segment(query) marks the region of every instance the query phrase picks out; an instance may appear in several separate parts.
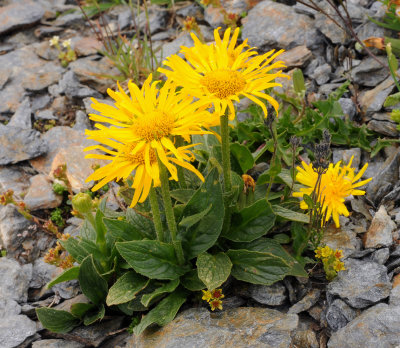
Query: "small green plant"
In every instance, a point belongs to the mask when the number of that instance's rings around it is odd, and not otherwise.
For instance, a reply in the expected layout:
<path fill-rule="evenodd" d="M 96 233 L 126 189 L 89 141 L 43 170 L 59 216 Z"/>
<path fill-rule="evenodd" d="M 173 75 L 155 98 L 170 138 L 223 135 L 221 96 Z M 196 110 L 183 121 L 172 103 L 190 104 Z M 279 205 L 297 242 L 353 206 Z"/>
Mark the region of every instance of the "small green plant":
<path fill-rule="evenodd" d="M 61 196 L 66 192 L 68 192 L 68 188 L 66 186 L 63 182 L 54 182 L 52 187 L 54 192 L 58 195 L 62 195 Z"/>
<path fill-rule="evenodd" d="M 62 41 L 62 48 L 60 45 L 59 37 L 57 36 L 53 36 L 53 38 L 49 40 L 50 44 L 50 46 L 54 46 L 59 52 L 59 53 L 58 57 L 63 67 L 67 67 L 69 63 L 76 60 L 77 58 L 75 51 L 71 48 L 71 41 L 70 39 Z"/>
<path fill-rule="evenodd" d="M 56 208 L 50 213 L 50 217 L 51 221 L 53 221 L 57 226 L 62 228 L 63 227 L 65 226 L 65 222 L 64 219 L 62 215 L 63 214 L 61 209 L 60 208 Z"/>

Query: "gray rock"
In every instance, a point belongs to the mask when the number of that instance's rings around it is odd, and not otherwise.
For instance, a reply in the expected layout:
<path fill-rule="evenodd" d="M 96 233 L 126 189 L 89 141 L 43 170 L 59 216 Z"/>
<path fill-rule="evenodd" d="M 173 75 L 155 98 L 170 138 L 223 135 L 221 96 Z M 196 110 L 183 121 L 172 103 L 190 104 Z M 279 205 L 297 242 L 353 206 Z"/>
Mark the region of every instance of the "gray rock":
<path fill-rule="evenodd" d="M 21 243 L 24 239 L 23 235 L 30 225 L 30 222 L 21 215 L 14 206 L 10 205 L 4 206 L 6 207 L 0 206 L 0 241 L 3 247 L 11 254 L 17 250 L 21 245 Z"/>
<path fill-rule="evenodd" d="M 335 299 L 329 306 L 325 315 L 326 320 L 328 324 L 333 331 L 336 331 L 347 325 L 347 323 L 354 319 L 357 315 L 356 311 L 349 306 L 343 301 L 339 299 Z"/>
<path fill-rule="evenodd" d="M 94 90 L 86 86 L 80 84 L 74 72 L 71 70 L 64 74 L 58 85 L 58 94 L 65 94 L 69 98 L 84 98 L 89 97 L 102 98 L 101 94 Z"/>
<path fill-rule="evenodd" d="M 58 126 L 52 128 L 48 131 L 42 135 L 42 139 L 49 144 L 49 150 L 47 154 L 31 161 L 31 165 L 39 172 L 47 174 L 50 174 L 51 166 L 54 159 L 57 154 L 60 150 L 69 148 L 73 146 L 87 146 L 94 145 L 95 141 L 87 140 L 83 132 L 78 131 L 73 129 L 69 127 L 62 126 Z"/>
<path fill-rule="evenodd" d="M 17 315 L 21 313 L 21 306 L 14 300 L 9 299 L 5 298 L 0 298 L 0 319 L 4 319 L 12 315 Z"/>
<path fill-rule="evenodd" d="M 320 346 L 317 339 L 316 334 L 314 330 L 314 326 L 315 324 L 311 321 L 302 319 L 299 323 L 299 325 L 293 338 L 293 342 L 292 342 L 294 347 L 309 348 L 319 348 Z"/>
<path fill-rule="evenodd" d="M 158 6 L 153 6 L 149 7 L 148 11 L 149 21 L 149 25 L 150 33 L 153 34 L 165 28 L 167 23 L 168 13 L 163 9 Z M 129 8 L 125 11 L 121 12 L 118 16 L 118 25 L 121 30 L 134 25 L 132 18 L 132 12 Z M 146 15 L 144 11 L 141 12 L 135 19 L 139 29 L 144 32 L 147 21 L 146 20 Z"/>
<path fill-rule="evenodd" d="M 45 109 L 47 110 L 42 110 L 38 111 L 35 115 L 35 119 L 40 120 L 56 120 L 57 118 L 50 109 Z"/>
<path fill-rule="evenodd" d="M 32 211 L 43 209 L 49 209 L 58 207 L 62 202 L 62 196 L 56 194 L 53 190 L 52 184 L 47 176 L 42 174 L 34 175 L 30 180 L 30 186 L 26 195 L 24 198 L 24 201 L 28 209 Z"/>
<path fill-rule="evenodd" d="M 381 27 L 370 21 L 367 21 L 355 29 L 360 40 L 365 40 L 371 37 L 384 37 L 386 33 L 385 34 L 385 29 Z"/>
<path fill-rule="evenodd" d="M 342 108 L 344 115 L 348 117 L 351 120 L 353 120 L 355 115 L 356 115 L 357 109 L 356 111 L 356 106 L 351 98 L 341 98 L 340 97 L 339 102 Z"/>
<path fill-rule="evenodd" d="M 0 298 L 14 300 L 20 303 L 27 301 L 28 294 L 27 293 L 29 285 L 32 275 L 32 265 L 28 264 L 21 266 L 16 260 L 3 257 L 0 260 Z"/>
<path fill-rule="evenodd" d="M 378 248 L 384 246 L 390 246 L 393 240 L 392 233 L 396 228 L 395 222 L 391 220 L 391 217 L 387 213 L 385 206 L 381 205 L 379 209 L 376 213 L 368 230 L 364 237 L 364 244 L 365 248 Z"/>
<path fill-rule="evenodd" d="M 385 196 L 392 188 L 399 179 L 400 150 L 399 148 L 396 152 L 393 152 L 391 156 L 387 158 L 385 162 L 380 166 L 378 171 L 373 177 L 374 179 L 368 184 L 367 189 L 367 195 L 370 200 L 377 202 Z M 386 187 L 385 191 L 382 187 Z"/>
<path fill-rule="evenodd" d="M 390 114 L 391 113 L 384 112 L 382 113 L 376 113 L 372 115 L 372 120 L 367 124 L 368 129 L 372 130 L 376 132 L 387 136 L 396 137 L 400 134 L 397 128 L 397 123 L 393 121 L 392 120 Z"/>
<path fill-rule="evenodd" d="M 191 16 L 195 17 L 202 13 L 203 10 L 202 9 L 197 3 L 190 3 L 189 5 L 181 8 L 176 11 L 176 14 L 185 18 L 189 16 Z"/>
<path fill-rule="evenodd" d="M 291 49 L 284 52 L 279 56 L 279 60 L 282 60 L 285 64 L 288 70 L 289 69 L 297 67 L 302 67 L 308 63 L 312 58 L 313 57 L 312 53 L 306 46 L 302 45 L 303 46 L 297 46 Z"/>
<path fill-rule="evenodd" d="M 78 342 L 65 340 L 61 339 L 44 339 L 46 340 L 41 340 L 33 342 L 32 344 L 32 348 L 83 348 L 86 346 L 85 345 Z"/>
<path fill-rule="evenodd" d="M 339 149 L 334 149 L 332 150 L 333 156 L 333 162 L 336 163 L 339 161 L 344 161 L 341 163 L 347 164 L 349 163 L 352 157 L 353 157 L 352 165 L 351 167 L 356 169 L 357 170 L 359 169 L 361 158 L 361 149 L 359 148 L 353 148 L 349 149 L 345 149 L 347 150 Z"/>
<path fill-rule="evenodd" d="M 7 316 L 7 320 L 0 320 L 0 346 L 3 348 L 11 348 L 19 346 L 23 342 L 29 337 L 35 334 L 37 331 L 36 323 L 24 315 L 11 315 Z"/>
<path fill-rule="evenodd" d="M 394 348 L 400 344 L 400 306 L 390 306 L 382 303 L 370 308 L 353 320 L 343 328 L 332 334 L 328 344 L 328 348 L 344 348 L 365 347 Z"/>
<path fill-rule="evenodd" d="M 297 314 L 301 312 L 305 311 L 309 309 L 316 304 L 320 297 L 321 293 L 321 291 L 317 289 L 313 289 L 303 297 L 300 301 L 296 303 L 291 307 L 289 308 L 288 313 L 289 314 Z"/>
<path fill-rule="evenodd" d="M 392 92 L 394 88 L 394 84 L 393 79 L 389 77 L 374 88 L 365 92 L 361 93 L 360 99 L 359 100 L 362 111 L 368 116 L 369 116 L 381 110 L 386 99 Z"/>
<path fill-rule="evenodd" d="M 7 166 L 0 166 L 0 192 L 4 192 L 10 189 L 14 191 L 14 194 L 18 196 L 26 192 L 29 186 L 29 181 L 30 175 L 21 167 L 17 165 L 11 165 Z"/>
<path fill-rule="evenodd" d="M 328 64 L 323 64 L 315 69 L 314 73 L 310 76 L 315 79 L 315 80 L 318 85 L 322 85 L 326 83 L 330 80 L 331 66 Z"/>
<path fill-rule="evenodd" d="M 40 96 L 31 98 L 31 108 L 32 112 L 35 112 L 39 110 L 44 108 L 50 103 L 51 99 L 48 95 L 49 94 L 47 94 Z"/>
<path fill-rule="evenodd" d="M 207 6 L 204 11 L 204 19 L 212 28 L 225 27 L 224 18 L 222 11 L 218 8 L 213 6 Z"/>
<path fill-rule="evenodd" d="M 315 27 L 319 29 L 333 44 L 346 44 L 349 38 L 345 31 L 340 28 L 330 19 L 325 15 L 321 13 L 317 13 L 315 17 Z M 340 19 L 336 16 L 331 14 L 332 17 L 340 23 Z"/>
<path fill-rule="evenodd" d="M 46 142 L 40 139 L 40 133 L 32 129 L 25 129 L 9 126 L 8 127 L 0 126 L 0 143 L 2 150 L 0 153 L 0 165 L 14 164 L 18 162 L 37 157 L 47 152 L 48 148 Z"/>
<path fill-rule="evenodd" d="M 43 16 L 45 12 L 42 6 L 31 1 L 25 1 L 22 3 L 14 3 L 7 6 L 3 6 L 0 10 L 0 34 L 4 34 L 11 31 L 22 27 L 31 25 L 39 21 Z"/>
<path fill-rule="evenodd" d="M 266 48 L 278 46 L 287 49 L 300 45 L 306 45 L 309 49 L 319 44 L 320 38 L 314 26 L 314 21 L 307 16 L 296 13 L 292 7 L 288 6 L 268 0 L 264 0 L 258 4 L 248 12 L 248 16 L 243 21 L 242 37 L 248 38 L 249 45 L 261 48 Z"/>
<path fill-rule="evenodd" d="M 361 249 L 361 242 L 357 237 L 357 233 L 353 229 L 348 226 L 341 224 L 340 228 L 336 229 L 331 225 L 329 226 L 324 234 L 321 242 L 327 245 L 334 250 L 338 249 L 342 250 L 345 257 L 352 255 L 356 252 Z"/>
<path fill-rule="evenodd" d="M 180 50 L 180 46 L 185 46 L 189 47 L 193 46 L 193 41 L 189 34 L 187 33 L 183 33 L 185 34 L 179 36 L 174 40 L 170 42 L 166 43 L 162 45 L 162 49 L 156 53 L 158 59 L 169 57 L 170 55 L 177 54 Z"/>
<path fill-rule="evenodd" d="M 252 347 L 275 348 L 291 348 L 292 338 L 298 325 L 298 316 L 294 314 L 285 314 L 275 310 L 266 308 L 259 308 L 241 307 L 214 314 L 203 308 L 193 308 L 180 313 L 177 318 L 156 332 L 148 331 L 139 337 L 131 336 L 126 344 L 128 348 L 140 347 L 153 347 L 162 346 L 166 348 L 186 348 L 223 347 L 233 346 L 239 348 Z"/>
<path fill-rule="evenodd" d="M 90 123 L 90 121 L 88 117 L 83 111 L 79 110 L 76 113 L 75 120 L 75 124 L 73 127 L 73 129 L 80 131 L 84 131 L 87 129 L 91 129 L 92 127 Z"/>
<path fill-rule="evenodd" d="M 339 272 L 337 277 L 332 282 L 328 284 L 327 291 L 327 296 L 328 302 L 332 302 L 335 297 L 339 297 L 344 300 L 347 304 L 355 308 L 364 308 L 376 303 L 388 297 L 390 293 L 391 285 L 387 272 L 387 268 L 384 266 L 371 261 L 362 261 L 354 259 L 346 259 L 345 264 L 346 270 Z"/>
<path fill-rule="evenodd" d="M 7 126 L 17 127 L 25 129 L 31 129 L 32 127 L 31 117 L 32 113 L 30 102 L 29 98 L 25 98 L 19 106 L 17 110 L 13 116 L 11 118 Z"/>
<path fill-rule="evenodd" d="M 260 303 L 272 306 L 278 306 L 283 304 L 287 298 L 285 286 L 282 283 L 278 282 L 270 286 L 260 285 L 251 285 L 249 289 L 251 298 Z"/>
<path fill-rule="evenodd" d="M 387 65 L 386 59 L 382 58 L 378 58 L 383 65 L 379 64 L 376 60 L 371 57 L 368 57 L 362 61 L 360 65 L 353 69 L 351 73 L 351 76 L 355 83 L 365 86 L 374 87 L 386 79 L 389 75 L 389 72 L 383 67 Z"/>
<path fill-rule="evenodd" d="M 393 287 L 390 293 L 389 300 L 389 304 L 395 306 L 400 306 L 400 286 L 396 285 L 398 286 Z"/>
<path fill-rule="evenodd" d="M 52 24 L 53 26 L 57 27 L 80 28 L 81 28 L 84 21 L 84 17 L 80 11 L 76 11 L 72 13 L 62 14 L 59 16 L 57 18 Z"/>
<path fill-rule="evenodd" d="M 390 255 L 389 250 L 389 248 L 381 248 L 383 249 L 379 249 L 374 252 L 371 257 L 371 260 L 379 264 L 384 265 L 387 261 L 388 260 Z"/>
<path fill-rule="evenodd" d="M 30 91 L 37 92 L 45 90 L 51 85 L 59 81 L 61 77 L 64 70 L 62 67 L 54 62 L 47 62 L 41 66 L 36 70 L 35 74 L 30 74 L 23 80 L 22 85 L 25 89 L 25 90 Z"/>

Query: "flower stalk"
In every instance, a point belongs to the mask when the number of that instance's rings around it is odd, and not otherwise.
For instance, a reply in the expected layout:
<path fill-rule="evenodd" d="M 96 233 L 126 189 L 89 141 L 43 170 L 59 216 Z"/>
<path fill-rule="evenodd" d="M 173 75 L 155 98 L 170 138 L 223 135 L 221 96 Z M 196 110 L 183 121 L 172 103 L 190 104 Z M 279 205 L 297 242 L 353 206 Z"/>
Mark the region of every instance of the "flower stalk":
<path fill-rule="evenodd" d="M 157 157 L 160 170 L 161 191 L 163 199 L 165 212 L 167 223 L 170 233 L 171 240 L 174 247 L 175 251 L 179 264 L 184 264 L 184 256 L 182 247 L 181 242 L 177 238 L 177 227 L 173 209 L 170 193 L 169 186 L 169 181 L 168 176 L 167 169 L 160 159 Z"/>
<path fill-rule="evenodd" d="M 231 167 L 230 158 L 229 135 L 229 130 L 228 121 L 229 123 L 228 114 L 228 109 L 226 109 L 225 114 L 220 117 L 221 138 L 222 146 L 222 162 L 224 182 L 224 189 L 225 193 L 229 193 L 231 190 Z"/>

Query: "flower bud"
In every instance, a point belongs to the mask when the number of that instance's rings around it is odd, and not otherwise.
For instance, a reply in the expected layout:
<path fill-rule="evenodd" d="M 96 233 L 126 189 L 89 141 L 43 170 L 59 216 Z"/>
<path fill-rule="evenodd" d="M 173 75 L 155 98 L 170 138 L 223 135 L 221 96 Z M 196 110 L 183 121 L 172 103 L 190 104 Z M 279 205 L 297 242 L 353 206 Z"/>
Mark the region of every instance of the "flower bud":
<path fill-rule="evenodd" d="M 79 193 L 72 198 L 72 203 L 73 209 L 84 215 L 88 214 L 92 212 L 93 205 L 91 196 L 89 194 L 85 193 Z"/>

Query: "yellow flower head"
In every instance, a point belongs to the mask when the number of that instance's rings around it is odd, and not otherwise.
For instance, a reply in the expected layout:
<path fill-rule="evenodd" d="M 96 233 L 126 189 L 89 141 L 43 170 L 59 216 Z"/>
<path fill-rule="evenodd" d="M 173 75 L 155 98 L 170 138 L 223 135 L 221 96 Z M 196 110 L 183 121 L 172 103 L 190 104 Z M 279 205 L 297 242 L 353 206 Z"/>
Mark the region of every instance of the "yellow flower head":
<path fill-rule="evenodd" d="M 213 299 L 213 300 L 209 302 L 212 312 L 213 311 L 216 309 L 222 310 L 222 301 L 218 299 Z"/>
<path fill-rule="evenodd" d="M 160 186 L 158 158 L 165 165 L 174 180 L 178 181 L 176 165 L 181 166 L 191 171 L 204 181 L 202 174 L 190 164 L 194 157 L 189 148 L 195 145 L 176 147 L 172 138 L 180 136 L 190 144 L 192 134 L 205 134 L 210 132 L 203 130 L 202 126 L 209 124 L 211 116 L 205 109 L 201 101 L 192 103 L 192 98 L 178 93 L 173 83 L 167 81 L 162 88 L 157 89 L 157 82 L 151 83 L 151 74 L 140 90 L 134 83 L 129 82 L 130 98 L 119 86 L 119 92 L 108 91 L 109 95 L 116 101 L 115 106 L 100 103 L 93 99 L 92 107 L 102 115 L 90 114 L 90 120 L 107 123 L 113 126 L 107 127 L 102 124 L 95 123 L 96 130 L 86 130 L 89 139 L 93 139 L 104 145 L 95 145 L 84 149 L 87 151 L 97 149 L 107 154 L 90 154 L 86 157 L 112 161 L 105 166 L 96 170 L 87 180 L 102 180 L 91 190 L 96 190 L 113 180 L 126 179 L 135 169 L 135 178 L 132 186 L 135 190 L 131 206 L 146 199 L 151 186 Z"/>
<path fill-rule="evenodd" d="M 273 50 L 261 55 L 248 46 L 246 40 L 235 48 L 240 28 L 235 29 L 230 39 L 231 29 L 227 28 L 221 40 L 218 27 L 214 32 L 215 44 L 204 44 L 192 33 L 194 47 L 182 47 L 181 52 L 185 55 L 186 61 L 177 55 L 170 56 L 164 63 L 169 69 L 160 68 L 159 71 L 182 86 L 184 92 L 201 100 L 213 103 L 217 115 L 223 115 L 228 107 L 230 111 L 230 120 L 235 117 L 233 101 L 240 102 L 239 97 L 246 97 L 261 106 L 266 117 L 267 109 L 265 105 L 260 99 L 266 100 L 278 111 L 279 105 L 277 101 L 264 92 L 265 89 L 281 85 L 273 80 L 278 77 L 289 77 L 281 72 L 271 73 L 273 69 L 285 67 L 282 61 L 270 64 L 283 50 L 277 52 Z"/>
<path fill-rule="evenodd" d="M 62 46 L 66 48 L 69 48 L 71 45 L 71 39 L 69 39 L 64 41 L 63 40 Z"/>
<path fill-rule="evenodd" d="M 250 188 L 254 193 L 256 185 L 256 184 L 254 180 L 250 175 L 244 174 L 243 173 L 242 177 L 244 184 L 244 193 L 246 194 L 249 190 Z"/>
<path fill-rule="evenodd" d="M 339 220 L 339 215 L 349 216 L 349 213 L 344 203 L 346 198 L 352 195 L 364 195 L 365 191 L 355 189 L 366 184 L 373 179 L 371 178 L 357 182 L 363 175 L 367 168 L 368 164 L 365 164 L 358 174 L 355 174 L 355 170 L 351 167 L 353 156 L 347 166 L 342 166 L 340 161 L 334 165 L 331 163 L 326 172 L 322 174 L 318 200 L 323 206 L 322 210 L 326 213 L 326 222 L 332 217 L 335 223 L 336 227 L 340 227 Z M 312 195 L 316 185 L 318 175 L 314 170 L 312 164 L 306 164 L 303 160 L 302 167 L 297 167 L 298 172 L 295 179 L 306 187 L 300 189 L 300 192 L 294 192 L 293 197 L 303 197 L 303 194 Z M 306 202 L 302 200 L 300 206 L 303 209 L 308 209 Z"/>
<path fill-rule="evenodd" d="M 52 37 L 53 38 L 49 40 L 50 46 L 54 46 L 58 45 L 59 41 L 59 36 L 56 36 L 56 35 Z"/>
<path fill-rule="evenodd" d="M 211 291 L 212 298 L 217 299 L 221 299 L 225 297 L 222 292 L 222 289 L 215 289 Z"/>
<path fill-rule="evenodd" d="M 334 263 L 334 270 L 337 272 L 342 271 L 347 269 L 344 267 L 344 263 L 341 261 L 336 260 Z"/>
<path fill-rule="evenodd" d="M 342 250 L 340 250 L 336 249 L 334 253 L 335 258 L 339 259 L 343 258 L 343 254 Z"/>
<path fill-rule="evenodd" d="M 322 258 L 322 247 L 318 247 L 314 252 L 315 252 L 315 257 L 318 258 Z"/>
<path fill-rule="evenodd" d="M 202 300 L 209 302 L 211 301 L 213 297 L 210 291 L 208 290 L 202 290 L 203 293 Z"/>
<path fill-rule="evenodd" d="M 332 255 L 333 251 L 329 246 L 324 246 L 326 247 L 321 248 L 321 255 L 323 258 L 327 258 Z"/>

